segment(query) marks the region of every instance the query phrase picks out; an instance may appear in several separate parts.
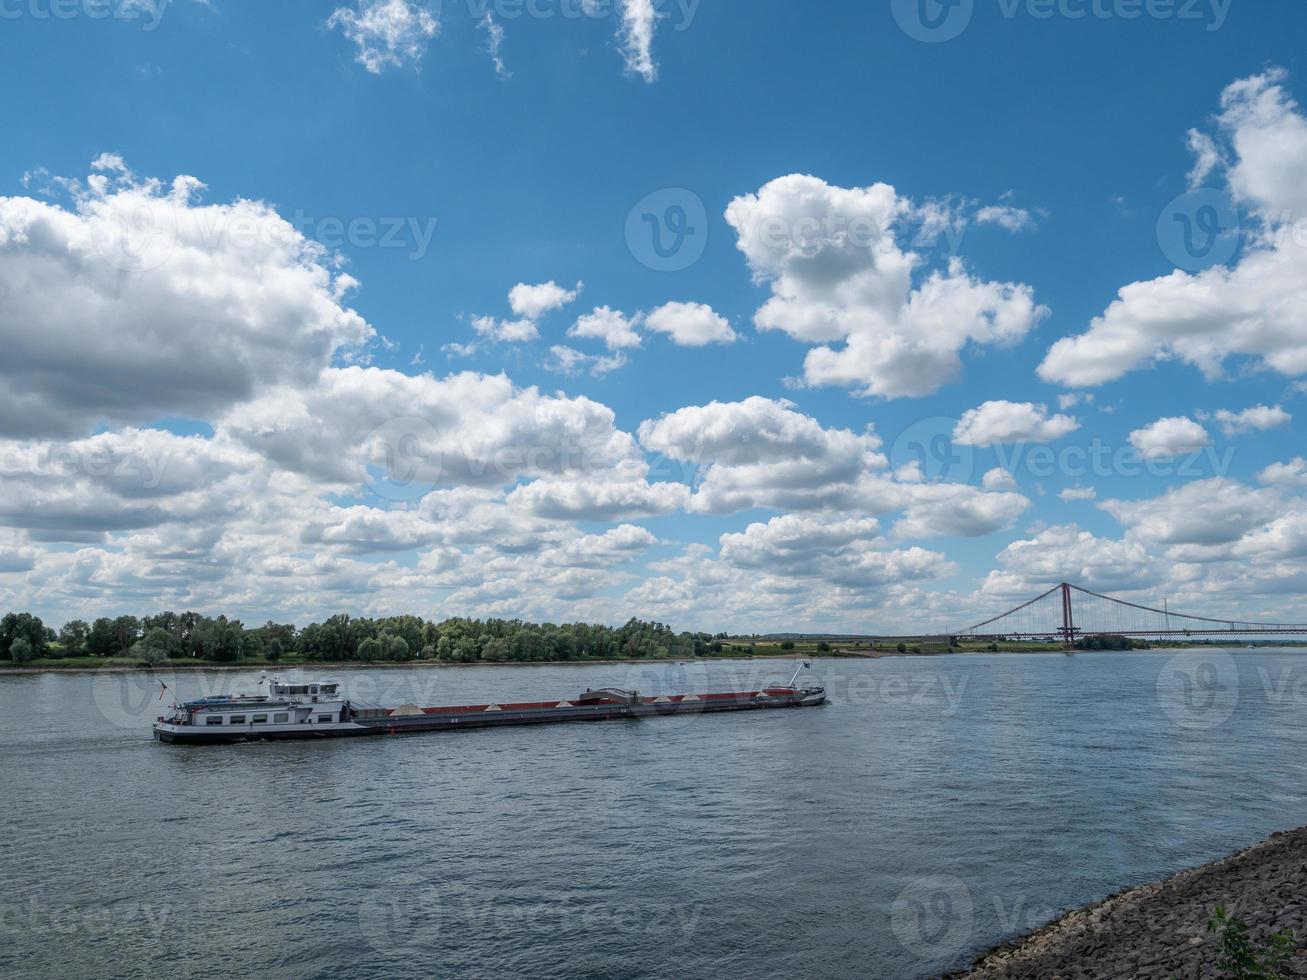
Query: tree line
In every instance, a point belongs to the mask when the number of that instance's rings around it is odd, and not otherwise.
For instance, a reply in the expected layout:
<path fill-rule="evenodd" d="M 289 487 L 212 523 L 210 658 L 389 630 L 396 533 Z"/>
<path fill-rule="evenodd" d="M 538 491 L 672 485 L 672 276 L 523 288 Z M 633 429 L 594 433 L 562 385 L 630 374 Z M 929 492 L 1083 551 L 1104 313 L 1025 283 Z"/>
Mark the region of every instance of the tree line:
<path fill-rule="evenodd" d="M 57 632 L 32 613 L 9 613 L 0 620 L 0 659 L 22 664 L 38 658 L 129 657 L 154 665 L 181 658 L 230 663 L 251 658 L 275 663 L 289 656 L 304 662 L 401 662 L 431 660 L 460 663 L 592 660 L 624 658 L 673 659 L 722 653 L 724 634 L 676 633 L 667 625 L 633 618 L 620 628 L 588 624 L 534 624 L 520 620 L 451 618 L 438 623 L 411 615 L 371 619 L 340 614 L 302 628 L 270 621 L 259 627 L 246 627 L 241 621 L 189 612 L 165 612 L 141 618 L 129 615 L 68 621 Z"/>

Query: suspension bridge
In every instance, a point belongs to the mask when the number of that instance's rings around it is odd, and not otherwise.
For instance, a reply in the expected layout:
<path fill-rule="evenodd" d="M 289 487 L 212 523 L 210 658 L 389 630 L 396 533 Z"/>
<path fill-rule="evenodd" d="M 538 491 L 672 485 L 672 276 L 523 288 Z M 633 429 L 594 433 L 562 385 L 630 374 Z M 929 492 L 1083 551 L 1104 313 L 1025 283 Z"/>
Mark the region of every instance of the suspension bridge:
<path fill-rule="evenodd" d="M 1062 583 L 1034 599 L 975 625 L 955 632 L 954 636 L 976 640 L 1060 640 L 1066 648 L 1074 648 L 1077 641 L 1094 636 L 1119 636 L 1137 638 L 1219 637 L 1249 635 L 1267 636 L 1293 634 L 1307 636 L 1307 624 L 1267 623 L 1212 618 L 1181 613 L 1169 609 L 1169 603 L 1160 609 L 1101 594 L 1069 583 Z"/>

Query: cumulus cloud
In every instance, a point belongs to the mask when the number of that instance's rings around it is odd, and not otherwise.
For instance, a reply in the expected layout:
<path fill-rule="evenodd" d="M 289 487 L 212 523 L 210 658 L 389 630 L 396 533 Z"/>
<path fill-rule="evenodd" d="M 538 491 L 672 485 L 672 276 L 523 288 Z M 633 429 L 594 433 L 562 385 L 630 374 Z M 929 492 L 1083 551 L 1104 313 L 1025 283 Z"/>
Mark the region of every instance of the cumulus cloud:
<path fill-rule="evenodd" d="M 509 297 L 510 307 L 517 316 L 532 320 L 537 320 L 546 313 L 559 309 L 577 299 L 583 287 L 582 283 L 578 282 L 574 289 L 568 290 L 551 280 L 544 283 L 532 285 L 520 282 L 510 290 Z"/>
<path fill-rule="evenodd" d="M 1259 481 L 1266 485 L 1290 489 L 1307 489 L 1307 460 L 1302 457 L 1296 457 L 1287 463 L 1277 463 L 1269 465 L 1258 474 Z"/>
<path fill-rule="evenodd" d="M 1164 459 L 1201 450 L 1211 444 L 1211 437 L 1202 425 L 1188 417 L 1165 417 L 1130 433 L 1129 441 L 1144 459 Z"/>
<path fill-rule="evenodd" d="M 356 0 L 355 7 L 338 7 L 327 20 L 327 28 L 340 30 L 357 48 L 355 60 L 371 73 L 379 74 L 387 67 L 401 68 L 407 65 L 417 65 L 425 55 L 430 40 L 436 36 L 440 27 L 437 18 L 423 5 L 405 0 Z"/>
<path fill-rule="evenodd" d="M 726 319 L 718 314 L 709 305 L 697 303 L 671 302 L 657 308 L 646 315 L 643 322 L 649 330 L 667 334 L 677 346 L 700 347 L 712 344 L 731 344 L 739 338 Z"/>
<path fill-rule="evenodd" d="M 956 567 L 941 554 L 917 547 L 894 551 L 877 535 L 878 522 L 868 519 L 847 519 L 784 515 L 766 522 L 750 524 L 744 532 L 721 536 L 721 560 L 730 566 L 745 570 L 761 570 L 799 577 L 825 577 L 844 585 L 870 587 L 896 582 L 935 578 L 954 573 Z"/>
<path fill-rule="evenodd" d="M 1259 405 L 1237 412 L 1222 409 L 1217 411 L 1214 416 L 1225 436 L 1230 437 L 1252 431 L 1266 431 L 1287 425 L 1292 421 L 1292 416 L 1280 406 L 1269 407 L 1264 405 Z"/>
<path fill-rule="evenodd" d="M 1051 442 L 1078 429 L 1080 424 L 1072 417 L 1065 415 L 1049 416 L 1047 406 L 998 400 L 987 402 L 964 413 L 953 432 L 953 440 L 962 445 L 985 447 L 1009 443 Z"/>
<path fill-rule="evenodd" d="M 998 553 L 997 562 L 1002 567 L 989 573 L 982 587 L 982 594 L 1003 598 L 1029 598 L 1062 582 L 1070 582 L 1095 591 L 1126 592 L 1150 588 L 1165 578 L 1166 567 L 1140 543 L 1101 538 L 1072 524 L 1046 528 L 1030 538 L 1012 542 Z"/>
<path fill-rule="evenodd" d="M 480 316 L 472 318 L 472 325 L 477 335 L 492 342 L 507 343 L 526 343 L 539 338 L 539 331 L 535 322 L 530 319 L 505 320 L 490 316 Z"/>
<path fill-rule="evenodd" d="M 592 376 L 599 377 L 625 366 L 628 362 L 627 356 L 620 351 L 608 356 L 588 354 L 565 345 L 555 345 L 550 347 L 550 354 L 543 364 L 546 370 L 567 376 L 575 376 L 584 372 Z"/>
<path fill-rule="evenodd" d="M 921 484 L 901 491 L 906 507 L 903 517 L 894 525 L 893 533 L 900 538 L 979 537 L 1010 528 L 1031 503 L 1021 494 L 1009 492 L 984 492 L 972 486 L 949 484 Z"/>
<path fill-rule="evenodd" d="M 1282 510 L 1282 501 L 1274 491 L 1254 489 L 1222 477 L 1192 482 L 1171 490 L 1157 498 L 1135 501 L 1109 500 L 1099 504 L 1134 536 L 1152 543 L 1169 546 L 1202 546 L 1225 545 L 1237 540 L 1243 535 L 1273 519 Z M 1204 556 L 1199 552 L 1189 552 L 1189 561 Z"/>
<path fill-rule="evenodd" d="M 1235 267 L 1216 266 L 1195 274 L 1177 270 L 1166 276 L 1125 286 L 1114 303 L 1082 334 L 1055 342 L 1038 372 L 1047 381 L 1078 387 L 1099 385 L 1159 360 L 1177 359 L 1199 368 L 1209 379 L 1220 376 L 1230 358 L 1248 358 L 1263 368 L 1287 375 L 1307 373 L 1307 337 L 1301 329 L 1300 312 L 1307 302 L 1307 252 L 1297 224 L 1307 212 L 1307 120 L 1284 87 L 1285 73 L 1274 70 L 1233 83 L 1224 92 L 1217 122 L 1220 146 L 1227 147 L 1234 162 L 1227 167 L 1215 142 L 1190 139 L 1199 157 L 1193 177 L 1205 178 L 1217 169 L 1224 169 L 1228 189 L 1248 215 L 1244 254 Z"/>
<path fill-rule="evenodd" d="M 274 461 L 280 467 L 327 484 L 358 488 L 372 479 L 371 468 L 380 468 L 386 480 L 422 485 L 500 486 L 525 478 L 618 471 L 642 472 L 644 464 L 633 437 L 615 428 L 612 410 L 590 399 L 543 395 L 537 388 L 518 388 L 504 375 L 490 376 L 467 372 L 439 379 L 374 368 L 327 369 L 314 387 L 280 389 L 234 410 L 218 422 L 219 431 Z"/>
<path fill-rule="evenodd" d="M 594 308 L 592 313 L 581 316 L 568 331 L 568 337 L 602 340 L 609 350 L 625 350 L 640 347 L 642 340 L 636 329 L 638 318 L 629 318 L 622 312 L 606 306 Z"/>
<path fill-rule="evenodd" d="M 995 224 L 1010 232 L 1018 232 L 1034 226 L 1034 221 L 1029 211 L 1025 209 L 1008 206 L 984 206 L 975 212 L 974 221 L 983 224 Z"/>
<path fill-rule="evenodd" d="M 756 280 L 770 284 L 773 296 L 754 315 L 758 329 L 782 331 L 813 346 L 805 360 L 804 379 L 809 385 L 848 385 L 864 395 L 890 397 L 927 395 L 957 377 L 962 367 L 961 354 L 969 345 L 986 346 L 1016 343 L 1047 314 L 1027 285 L 984 281 L 970 275 L 959 258 L 920 278 L 921 256 L 902 247 L 896 237 L 920 211 L 885 183 L 859 188 L 839 188 L 812 176 L 794 174 L 773 180 L 756 193 L 733 199 L 725 213 Z"/>
<path fill-rule="evenodd" d="M 85 183 L 67 182 L 73 196 L 69 208 L 24 197 L 0 198 L 0 435 L 79 435 L 99 423 L 140 423 L 166 415 L 205 417 L 252 397 L 270 385 L 312 381 L 340 347 L 367 343 L 374 330 L 342 300 L 355 280 L 334 270 L 333 258 L 262 202 L 243 200 L 207 206 L 196 201 L 204 185 L 193 177 L 179 176 L 169 184 L 134 177 L 117 156 L 105 155 Z"/>
<path fill-rule="evenodd" d="M 982 477 L 982 485 L 986 490 L 995 491 L 1016 490 L 1017 482 L 1014 476 L 1006 469 L 1000 467 L 988 470 Z"/>
<path fill-rule="evenodd" d="M 1091 487 L 1080 488 L 1079 486 L 1074 488 L 1066 488 L 1059 492 L 1058 497 L 1065 502 L 1071 502 L 1090 501 L 1096 499 L 1097 495 L 1096 489 Z"/>
<path fill-rule="evenodd" d="M 601 482 L 541 479 L 514 490 L 509 497 L 510 504 L 522 507 L 537 516 L 562 520 L 612 521 L 655 516 L 671 513 L 684 507 L 689 498 L 689 488 L 682 484 L 671 482 L 649 483 L 643 479 L 618 482 Z"/>

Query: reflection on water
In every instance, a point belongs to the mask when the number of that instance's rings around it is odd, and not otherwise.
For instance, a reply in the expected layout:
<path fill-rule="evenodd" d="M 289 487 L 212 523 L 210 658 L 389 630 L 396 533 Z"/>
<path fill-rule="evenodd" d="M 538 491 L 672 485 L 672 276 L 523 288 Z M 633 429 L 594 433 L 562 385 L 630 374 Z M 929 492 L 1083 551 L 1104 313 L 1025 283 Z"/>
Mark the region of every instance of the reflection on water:
<path fill-rule="evenodd" d="M 929 976 L 966 961 L 970 954 L 1070 907 L 1207 860 L 1307 820 L 1307 658 L 1288 653 L 1218 652 L 820 660 L 800 680 L 825 681 L 833 702 L 826 708 L 386 738 L 205 747 L 162 746 L 148 739 L 161 688 L 148 674 L 0 676 L 4 737 L 0 972 L 7 976 L 219 975 L 338 976 Z M 432 704 L 539 699 L 615 684 L 648 693 L 743 689 L 789 680 L 788 662 L 335 670 L 356 701 Z M 251 687 L 258 674 L 160 675 L 183 697 Z"/>

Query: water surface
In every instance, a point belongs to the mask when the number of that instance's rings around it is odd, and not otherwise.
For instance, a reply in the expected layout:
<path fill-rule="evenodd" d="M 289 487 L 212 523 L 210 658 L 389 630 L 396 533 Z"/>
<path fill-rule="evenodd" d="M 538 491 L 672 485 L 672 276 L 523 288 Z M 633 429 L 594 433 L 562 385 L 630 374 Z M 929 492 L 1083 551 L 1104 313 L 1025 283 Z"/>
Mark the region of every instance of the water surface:
<path fill-rule="evenodd" d="M 826 682 L 833 702 L 819 709 L 381 738 L 209 747 L 162 746 L 148 738 L 159 686 L 149 675 L 0 675 L 0 718 L 5 738 L 0 836 L 0 975 L 28 977 L 170 976 L 401 977 L 932 976 L 1060 911 L 1219 856 L 1307 819 L 1307 658 L 1291 653 L 1242 651 L 822 660 L 802 680 Z M 358 700 L 428 704 L 540 699 L 613 684 L 659 693 L 747 688 L 789 679 L 787 663 L 750 663 L 369 669 L 335 672 Z M 257 674 L 161 674 L 184 697 L 250 687 Z"/>

